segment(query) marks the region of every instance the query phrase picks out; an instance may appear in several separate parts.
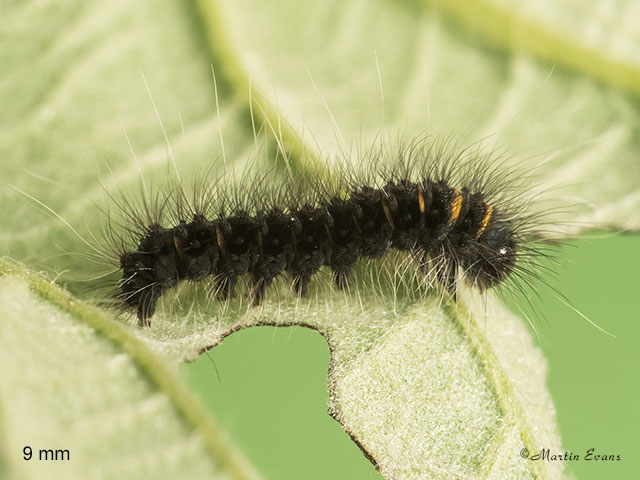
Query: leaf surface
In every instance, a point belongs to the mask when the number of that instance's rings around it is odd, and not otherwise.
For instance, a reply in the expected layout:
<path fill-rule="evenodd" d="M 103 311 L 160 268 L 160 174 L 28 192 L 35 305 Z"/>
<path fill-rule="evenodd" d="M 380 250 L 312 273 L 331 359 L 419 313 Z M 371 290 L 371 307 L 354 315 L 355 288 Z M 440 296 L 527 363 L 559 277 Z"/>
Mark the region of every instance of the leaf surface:
<path fill-rule="evenodd" d="M 260 478 L 228 444 L 213 420 L 181 385 L 174 367 L 166 364 L 118 322 L 104 316 L 99 310 L 83 304 L 40 277 L 2 258 L 0 265 L 0 337 L 3 347 L 0 354 L 3 376 L 0 391 L 2 434 L 1 441 L 7 469 L 16 478 L 169 478 Z"/>
<path fill-rule="evenodd" d="M 516 163 L 536 176 L 543 189 L 532 209 L 559 209 L 554 219 L 571 235 L 589 227 L 639 228 L 638 84 L 638 38 L 628 24 L 633 7 L 611 11 L 603 0 L 598 8 L 581 9 L 572 2 L 450 2 L 426 1 L 257 2 L 252 0 L 173 2 L 167 0 L 134 2 L 8 3 L 2 6 L 6 32 L 0 38 L 5 73 L 0 80 L 0 153 L 5 181 L 34 196 L 65 219 L 93 246 L 105 219 L 94 203 L 123 189 L 139 188 L 138 176 L 163 177 L 170 156 L 186 182 L 209 167 L 220 169 L 225 156 L 230 168 L 241 171 L 255 159 L 254 128 L 265 138 L 275 136 L 294 164 L 304 151 L 320 161 L 379 136 L 409 138 L 427 131 L 436 138 L 451 136 L 501 152 L 505 163 Z M 459 478 L 560 477 L 561 465 L 524 461 L 518 451 L 560 447 L 552 405 L 544 384 L 545 364 L 518 320 L 489 298 L 486 310 L 471 293 L 464 296 L 458 308 L 438 296 L 384 295 L 371 288 L 345 294 L 323 287 L 321 282 L 310 302 L 298 302 L 282 287 L 261 310 L 237 302 L 226 309 L 209 301 L 184 316 L 168 305 L 149 329 L 134 332 L 160 353 L 173 359 L 192 358 L 236 329 L 255 324 L 305 324 L 322 332 L 332 349 L 330 410 L 389 478 Z M 103 273 L 85 256 L 66 252 L 92 252 L 67 225 L 48 212 L 40 214 L 24 195 L 3 186 L 0 207 L 7 228 L 0 233 L 2 252 L 33 266 L 71 273 L 62 277 L 80 298 L 88 298 L 74 278 Z M 34 300 L 20 282 L 10 281 L 2 308 L 11 313 L 25 302 L 48 319 L 56 319 L 56 312 Z M 28 338 L 18 330 L 8 352 L 27 351 Z M 53 333 L 41 343 L 42 352 L 55 349 Z M 274 140 L 267 140 L 265 158 L 273 164 Z"/>

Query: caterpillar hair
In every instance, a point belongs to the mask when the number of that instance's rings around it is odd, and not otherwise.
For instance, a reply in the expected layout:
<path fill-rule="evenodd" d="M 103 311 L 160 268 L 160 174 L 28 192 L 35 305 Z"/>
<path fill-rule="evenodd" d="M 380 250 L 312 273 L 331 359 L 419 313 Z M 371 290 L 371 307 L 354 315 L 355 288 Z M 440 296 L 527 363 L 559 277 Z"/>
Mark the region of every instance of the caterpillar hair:
<path fill-rule="evenodd" d="M 435 280 L 454 296 L 459 276 L 481 291 L 512 281 L 534 277 L 538 257 L 547 255 L 532 245 L 541 217 L 527 211 L 530 200 L 521 173 L 477 148 L 461 148 L 450 141 L 435 142 L 425 137 L 391 147 L 378 145 L 359 155 L 359 167 L 344 161 L 306 168 L 299 176 L 253 175 L 234 185 L 225 175 L 200 177 L 189 194 L 178 180 L 166 191 L 144 192 L 137 200 L 116 201 L 121 220 L 110 222 L 109 243 L 123 273 L 115 294 L 125 309 L 136 311 L 139 326 L 149 326 L 160 297 L 183 281 L 198 282 L 211 278 L 221 300 L 234 297 L 238 280 L 244 276 L 249 280 L 249 293 L 254 304 L 263 302 L 275 278 L 285 275 L 291 279 L 294 293 L 308 297 L 311 280 L 322 267 L 329 267 L 337 289 L 349 286 L 352 268 L 359 259 L 377 259 L 391 250 L 408 253 L 415 261 L 426 283 Z"/>

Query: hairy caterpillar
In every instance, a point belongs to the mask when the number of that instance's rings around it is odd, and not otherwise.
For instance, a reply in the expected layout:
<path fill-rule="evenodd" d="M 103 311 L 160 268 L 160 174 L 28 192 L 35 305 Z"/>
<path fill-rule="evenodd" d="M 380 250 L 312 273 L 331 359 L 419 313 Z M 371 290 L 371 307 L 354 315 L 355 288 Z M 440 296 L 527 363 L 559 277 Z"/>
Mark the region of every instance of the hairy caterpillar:
<path fill-rule="evenodd" d="M 512 184 L 518 179 L 515 171 L 501 168 L 491 157 L 473 149 L 460 149 L 441 143 L 431 143 L 425 138 L 395 148 L 372 150 L 366 154 L 370 171 L 360 171 L 343 165 L 327 173 L 319 170 L 298 179 L 288 176 L 275 182 L 258 177 L 239 186 L 242 192 L 230 190 L 223 181 L 205 179 L 192 200 L 181 186 L 160 195 L 152 205 L 145 200 L 145 214 L 131 210 L 131 204 L 120 205 L 134 225 L 124 225 L 132 237 L 127 240 L 112 232 L 122 273 L 118 295 L 125 307 L 135 310 L 141 326 L 149 325 L 160 297 L 183 280 L 196 282 L 212 277 L 220 298 L 232 298 L 239 278 L 245 276 L 249 279 L 249 291 L 255 304 L 261 303 L 274 279 L 285 274 L 292 279 L 294 292 L 306 297 L 312 277 L 323 267 L 329 267 L 338 289 L 348 286 L 351 268 L 359 258 L 371 259 L 383 256 L 391 249 L 410 253 L 426 276 L 434 276 L 454 296 L 458 273 L 482 291 L 529 272 L 526 264 L 541 253 L 531 246 L 532 225 L 523 200 Z M 160 220 L 162 210 L 171 210 L 171 220 L 165 224 Z"/>

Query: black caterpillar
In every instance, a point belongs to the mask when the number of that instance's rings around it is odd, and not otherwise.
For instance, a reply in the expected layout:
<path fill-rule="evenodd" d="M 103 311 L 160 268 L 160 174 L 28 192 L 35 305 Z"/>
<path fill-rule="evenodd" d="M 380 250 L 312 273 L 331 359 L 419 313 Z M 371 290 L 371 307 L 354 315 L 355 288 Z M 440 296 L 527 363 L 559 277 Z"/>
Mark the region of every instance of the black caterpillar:
<path fill-rule="evenodd" d="M 437 278 L 455 296 L 456 272 L 462 271 L 481 291 L 503 282 L 517 266 L 516 261 L 525 246 L 525 239 L 513 210 L 503 202 L 493 203 L 480 191 L 482 174 L 459 189 L 451 185 L 451 175 L 433 176 L 413 182 L 406 173 L 390 180 L 381 188 L 362 186 L 352 188 L 344 194 L 320 194 L 315 201 L 301 202 L 290 208 L 262 205 L 251 214 L 243 208 L 208 219 L 204 209 L 178 217 L 173 227 L 166 228 L 158 223 L 147 223 L 135 252 L 121 248 L 120 266 L 124 274 L 118 288 L 126 306 L 136 309 L 140 326 L 149 325 L 160 296 L 183 280 L 199 281 L 213 275 L 222 298 L 232 298 L 239 277 L 248 274 L 254 303 L 261 303 L 274 279 L 287 271 L 299 296 L 308 296 L 310 280 L 322 266 L 329 266 L 339 289 L 347 286 L 352 267 L 359 258 L 382 257 L 390 248 L 413 253 L 425 271 L 431 262 L 438 261 Z"/>

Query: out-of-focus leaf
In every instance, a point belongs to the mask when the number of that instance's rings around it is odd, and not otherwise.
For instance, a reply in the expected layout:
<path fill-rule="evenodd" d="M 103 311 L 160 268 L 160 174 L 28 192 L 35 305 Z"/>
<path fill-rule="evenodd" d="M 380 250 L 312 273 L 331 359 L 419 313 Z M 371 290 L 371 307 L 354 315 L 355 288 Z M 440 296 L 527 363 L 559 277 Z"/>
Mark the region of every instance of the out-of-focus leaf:
<path fill-rule="evenodd" d="M 2 259 L 0 265 L 0 342 L 0 363 L 3 373 L 0 385 L 0 403 L 3 456 L 8 471 L 16 478 L 182 478 L 260 478 L 227 443 L 213 421 L 194 398 L 182 387 L 174 368 L 152 353 L 145 344 L 135 339 L 129 330 L 105 316 L 97 309 L 84 305 L 42 278 Z"/>

